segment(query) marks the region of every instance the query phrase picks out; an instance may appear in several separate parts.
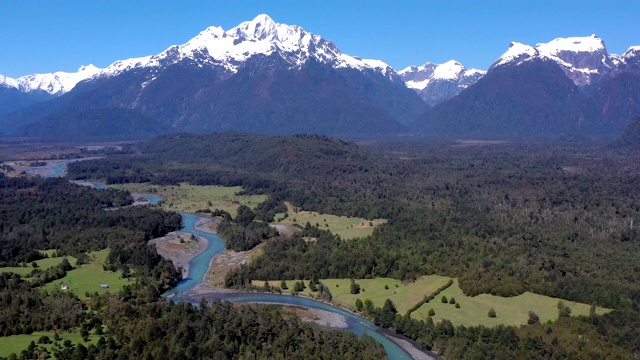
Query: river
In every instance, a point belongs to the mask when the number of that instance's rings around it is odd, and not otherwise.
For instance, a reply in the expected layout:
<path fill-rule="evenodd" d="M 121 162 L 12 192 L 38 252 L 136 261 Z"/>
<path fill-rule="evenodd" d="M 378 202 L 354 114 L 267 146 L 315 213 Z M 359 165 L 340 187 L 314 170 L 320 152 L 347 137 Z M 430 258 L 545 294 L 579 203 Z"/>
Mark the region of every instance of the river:
<path fill-rule="evenodd" d="M 365 334 L 373 338 L 382 344 L 390 359 L 414 359 L 403 348 L 383 334 L 384 330 L 366 319 L 344 310 L 319 301 L 304 297 L 269 293 L 234 292 L 224 291 L 190 295 L 189 291 L 202 282 L 213 257 L 224 251 L 224 241 L 216 234 L 197 230 L 195 224 L 202 218 L 196 215 L 188 213 L 180 213 L 183 220 L 182 230 L 208 239 L 208 246 L 204 251 L 189 262 L 189 272 L 187 278 L 183 279 L 176 287 L 166 292 L 163 296 L 168 296 L 196 303 L 204 299 L 209 302 L 219 300 L 248 303 L 266 303 L 291 305 L 324 310 L 339 314 L 345 318 L 347 323 L 346 329 L 360 336 Z"/>
<path fill-rule="evenodd" d="M 377 326 L 367 319 L 363 318 L 343 309 L 337 308 L 325 303 L 304 297 L 269 293 L 259 293 L 224 291 L 214 291 L 204 294 L 190 295 L 189 291 L 201 283 L 209 268 L 209 264 L 214 257 L 224 251 L 224 241 L 216 234 L 198 230 L 195 225 L 202 218 L 194 214 L 186 213 L 179 213 L 182 217 L 182 230 L 208 239 L 208 247 L 189 262 L 189 269 L 188 276 L 184 279 L 174 288 L 166 292 L 163 296 L 196 303 L 204 299 L 210 302 L 220 300 L 245 303 L 267 303 L 298 306 L 329 311 L 343 316 L 346 320 L 347 326 L 346 330 L 350 331 L 360 336 L 366 334 L 382 344 L 391 360 L 414 359 L 411 355 L 395 342 L 384 335 L 385 332 L 392 336 L 389 331 Z M 60 161 L 40 169 L 46 172 L 39 174 L 44 177 L 55 177 L 63 174 L 69 161 Z M 133 194 L 136 201 L 147 200 L 149 204 L 155 204 L 163 200 L 158 195 L 138 194 Z M 89 186 L 105 190 L 105 184 L 87 181 L 75 181 L 77 185 Z"/>

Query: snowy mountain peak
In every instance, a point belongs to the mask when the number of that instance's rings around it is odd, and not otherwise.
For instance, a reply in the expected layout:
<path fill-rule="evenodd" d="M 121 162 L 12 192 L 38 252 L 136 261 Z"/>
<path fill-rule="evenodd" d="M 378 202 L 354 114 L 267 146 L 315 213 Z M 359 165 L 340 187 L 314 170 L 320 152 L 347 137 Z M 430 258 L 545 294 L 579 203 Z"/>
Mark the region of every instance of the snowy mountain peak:
<path fill-rule="evenodd" d="M 460 91 L 473 84 L 483 76 L 487 72 L 475 69 L 468 69 L 456 60 L 451 60 L 441 64 L 437 64 L 429 62 L 419 66 L 410 66 L 398 72 L 398 74 L 405 82 L 406 86 L 414 90 L 428 103 L 432 105 L 457 95 Z"/>
<path fill-rule="evenodd" d="M 112 77 L 133 69 L 146 68 L 158 68 L 177 63 L 184 60 L 191 60 L 199 66 L 221 66 L 231 73 L 235 73 L 250 58 L 256 55 L 270 55 L 276 53 L 292 67 L 299 67 L 311 59 L 331 65 L 336 68 L 353 68 L 363 71 L 367 70 L 379 73 L 393 80 L 398 79 L 397 75 L 391 67 L 382 61 L 357 58 L 344 54 L 330 41 L 306 31 L 298 26 L 277 23 L 266 14 L 261 14 L 226 31 L 217 25 L 209 27 L 184 44 L 171 46 L 159 54 L 115 61 L 105 69 L 99 69 L 93 65 L 81 66 L 76 73 L 59 72 L 24 76 L 17 79 L 0 76 L 0 86 L 11 87 L 27 92 L 42 90 L 52 94 L 60 95 L 71 90 L 78 82 L 94 77 Z"/>
<path fill-rule="evenodd" d="M 585 86 L 591 84 L 593 80 L 611 71 L 619 60 L 615 57 L 608 54 L 604 41 L 595 35 L 580 37 L 557 38 L 547 43 L 539 43 L 534 47 L 513 41 L 506 52 L 493 64 L 491 68 L 515 65 L 534 59 L 550 60 L 556 62 L 570 79 L 578 86 Z"/>
<path fill-rule="evenodd" d="M 599 51 L 607 51 L 603 40 L 594 34 L 586 37 L 579 37 L 557 38 L 547 43 L 540 43 L 535 46 L 542 54 L 553 56 L 557 56 L 564 52 L 572 52 L 576 53 L 585 52 L 589 53 Z"/>
<path fill-rule="evenodd" d="M 627 59 L 629 58 L 636 57 L 640 57 L 640 46 L 631 46 L 622 56 L 622 57 Z"/>
<path fill-rule="evenodd" d="M 392 68 L 380 61 L 374 60 L 365 60 L 344 54 L 330 41 L 306 31 L 298 26 L 278 23 L 265 14 L 261 14 L 250 21 L 246 21 L 226 31 L 222 28 L 213 26 L 206 29 L 183 45 L 172 46 L 158 55 L 118 61 L 114 63 L 102 72 L 101 76 L 113 76 L 133 68 L 166 66 L 187 59 L 191 59 L 201 66 L 222 66 L 232 73 L 236 73 L 246 60 L 256 55 L 270 55 L 276 52 L 288 63 L 293 67 L 301 66 L 310 59 L 329 64 L 337 68 L 343 68 L 347 67 L 362 70 L 373 70 L 391 78 L 396 76 Z"/>
<path fill-rule="evenodd" d="M 261 39 L 265 39 L 270 36 L 274 35 L 277 36 L 277 27 L 281 24 L 276 24 L 269 16 L 265 14 L 261 14 L 254 18 L 253 20 L 244 22 L 240 24 L 236 27 L 230 30 L 229 32 L 235 31 L 238 35 L 242 34 L 250 38 Z"/>
<path fill-rule="evenodd" d="M 0 75 L 0 82 L 3 86 L 15 88 L 23 92 L 27 92 L 44 91 L 50 94 L 58 95 L 69 91 L 82 81 L 90 78 L 98 74 L 102 69 L 98 68 L 92 64 L 79 67 L 77 72 L 70 73 L 59 71 L 59 72 L 40 74 L 35 74 L 24 76 L 14 79 Z"/>
<path fill-rule="evenodd" d="M 491 67 L 496 67 L 508 64 L 518 64 L 539 55 L 539 52 L 534 47 L 517 42 L 511 42 L 508 49 Z"/>

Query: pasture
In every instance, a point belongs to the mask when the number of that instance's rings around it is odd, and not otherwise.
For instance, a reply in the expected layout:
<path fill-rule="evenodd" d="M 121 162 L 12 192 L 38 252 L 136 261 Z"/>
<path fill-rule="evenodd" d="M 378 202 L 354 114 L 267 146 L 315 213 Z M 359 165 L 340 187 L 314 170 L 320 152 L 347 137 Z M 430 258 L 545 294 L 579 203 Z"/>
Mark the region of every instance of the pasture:
<path fill-rule="evenodd" d="M 56 280 L 43 286 L 42 289 L 51 292 L 60 290 L 62 284 L 66 284 L 68 289 L 62 291 L 70 291 L 77 295 L 80 299 L 86 299 L 85 293 L 92 294 L 96 292 L 100 294 L 108 292 L 114 293 L 119 291 L 124 285 L 131 284 L 134 278 L 122 278 L 121 271 L 112 272 L 103 270 L 103 265 L 109 253 L 109 249 L 88 253 L 91 260 L 88 264 L 83 264 L 75 269 L 68 271 L 66 276 L 62 279 Z M 102 289 L 100 284 L 108 284 L 108 288 Z"/>
<path fill-rule="evenodd" d="M 262 202 L 266 199 L 266 195 L 255 195 L 245 196 L 236 194 L 242 190 L 242 187 L 204 186 L 191 185 L 187 183 L 182 183 L 178 185 L 163 186 L 148 184 L 127 184 L 109 185 L 110 188 L 120 189 L 129 191 L 133 193 L 157 195 L 163 197 L 162 207 L 168 210 L 193 213 L 198 210 L 210 209 L 211 210 L 219 209 L 224 210 L 230 213 L 235 218 L 237 209 L 240 205 L 245 205 L 253 209 L 257 204 Z"/>
<path fill-rule="evenodd" d="M 526 292 L 520 295 L 512 297 L 503 297 L 486 294 L 470 297 L 466 296 L 459 287 L 457 279 L 454 279 L 454 283 L 429 302 L 424 304 L 412 314 L 412 318 L 423 319 L 427 317 L 429 309 L 433 308 L 436 314 L 431 318 L 436 322 L 442 319 L 447 319 L 455 325 L 473 326 L 482 325 L 490 327 L 502 324 L 516 326 L 526 324 L 528 319 L 528 312 L 533 311 L 539 316 L 541 323 L 550 320 L 556 320 L 558 316 L 558 303 L 561 299 Z M 563 300 L 564 304 L 572 309 L 571 316 L 584 315 L 589 315 L 590 305 Z M 443 295 L 449 299 L 453 296 L 460 305 L 457 309 L 454 304 L 440 302 Z M 596 314 L 603 314 L 611 310 L 601 308 L 596 308 Z M 493 318 L 488 317 L 488 312 L 492 307 L 495 311 L 497 316 Z"/>
<path fill-rule="evenodd" d="M 37 268 L 43 270 L 43 271 L 56 265 L 60 264 L 65 257 L 50 257 L 39 260 L 33 261 L 37 264 Z M 32 263 L 27 263 L 26 266 L 12 267 L 4 267 L 0 268 L 0 273 L 7 272 L 12 272 L 24 276 L 28 275 L 35 269 L 32 265 Z M 66 257 L 71 265 L 75 266 L 77 259 L 70 257 Z M 41 251 L 51 256 L 55 255 L 55 250 Z"/>
<path fill-rule="evenodd" d="M 81 343 L 87 345 L 88 343 L 84 341 L 79 333 L 59 333 L 60 340 L 56 341 L 54 339 L 55 332 L 34 332 L 31 334 L 25 334 L 0 337 L 0 357 L 7 357 L 12 354 L 19 355 L 23 350 L 27 349 L 32 341 L 39 347 L 43 347 L 50 351 L 57 345 L 62 346 L 65 341 L 68 340 L 75 344 Z M 38 344 L 38 340 L 43 336 L 47 336 L 51 340 L 52 344 Z M 89 343 L 97 341 L 99 337 L 96 335 L 89 335 Z"/>
<path fill-rule="evenodd" d="M 277 214 L 274 224 L 293 225 L 299 225 L 304 226 L 308 222 L 312 225 L 317 226 L 321 229 L 328 230 L 335 234 L 339 235 L 344 239 L 351 239 L 365 237 L 371 234 L 376 226 L 388 221 L 384 219 L 376 219 L 370 220 L 362 218 L 353 217 L 339 216 L 310 211 L 295 211 L 294 206 L 287 202 L 288 211 L 285 217 L 285 213 Z"/>

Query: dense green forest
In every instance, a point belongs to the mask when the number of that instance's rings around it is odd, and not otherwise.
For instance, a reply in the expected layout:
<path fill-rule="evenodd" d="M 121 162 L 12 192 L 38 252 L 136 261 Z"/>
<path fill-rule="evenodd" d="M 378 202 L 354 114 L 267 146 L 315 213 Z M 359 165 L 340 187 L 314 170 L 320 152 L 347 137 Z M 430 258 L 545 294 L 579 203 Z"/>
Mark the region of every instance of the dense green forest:
<path fill-rule="evenodd" d="M 130 195 L 121 191 L 93 189 L 72 184 L 62 179 L 43 179 L 36 177 L 8 178 L 0 174 L 0 253 L 2 265 L 20 265 L 48 256 L 37 250 L 54 249 L 58 255 L 72 255 L 79 259 L 77 266 L 88 260 L 85 252 L 110 248 L 104 270 L 132 269 L 136 280 L 115 294 L 88 294 L 88 300 L 80 300 L 76 294 L 56 289 L 48 294 L 39 287 L 61 277 L 74 268 L 66 259 L 48 269 L 35 269 L 26 276 L 5 272 L 0 273 L 0 336 L 30 334 L 36 331 L 54 332 L 55 336 L 44 336 L 20 353 L 8 358 L 37 359 L 52 356 L 61 359 L 106 359 L 123 358 L 183 359 L 200 358 L 233 359 L 248 358 L 334 358 L 361 359 L 386 358 L 386 353 L 380 344 L 370 338 L 358 339 L 354 334 L 329 330 L 303 322 L 292 314 L 284 316 L 275 308 L 261 305 L 237 308 L 228 303 L 215 303 L 208 306 L 193 306 L 187 303 L 175 304 L 160 298 L 160 294 L 180 281 L 180 274 L 171 263 L 159 256 L 154 248 L 145 244 L 148 240 L 179 228 L 181 221 L 178 214 L 147 207 L 117 207 L 132 203 Z M 61 341 L 58 334 L 80 333 L 85 343 L 74 344 Z M 249 209 L 249 221 L 232 223 L 253 234 L 252 229 L 244 229 L 256 215 Z"/>
<path fill-rule="evenodd" d="M 101 178 L 114 183 L 147 180 L 161 185 L 186 181 L 196 184 L 241 185 L 246 193 L 265 193 L 275 201 L 287 200 L 302 209 L 340 215 L 390 219 L 368 238 L 344 241 L 331 234 L 319 233 L 315 244 L 304 243 L 302 236 L 268 241 L 263 257 L 230 275 L 228 286 L 241 286 L 246 279 L 289 279 L 319 277 L 359 278 L 389 276 L 408 281 L 424 274 L 440 274 L 458 278 L 466 294 L 492 293 L 509 297 L 527 291 L 618 309 L 605 320 L 608 329 L 617 329 L 622 315 L 630 323 L 639 323 L 640 285 L 638 281 L 640 250 L 636 219 L 640 218 L 640 164 L 638 154 L 620 151 L 600 143 L 581 140 L 538 143 L 499 143 L 475 145 L 437 142 L 416 138 L 371 142 L 362 147 L 352 143 L 315 135 L 272 137 L 228 133 L 203 135 L 171 134 L 132 147 L 106 160 L 72 163 L 69 176 L 76 179 Z M 620 336 L 622 348 L 639 352 L 637 337 Z"/>

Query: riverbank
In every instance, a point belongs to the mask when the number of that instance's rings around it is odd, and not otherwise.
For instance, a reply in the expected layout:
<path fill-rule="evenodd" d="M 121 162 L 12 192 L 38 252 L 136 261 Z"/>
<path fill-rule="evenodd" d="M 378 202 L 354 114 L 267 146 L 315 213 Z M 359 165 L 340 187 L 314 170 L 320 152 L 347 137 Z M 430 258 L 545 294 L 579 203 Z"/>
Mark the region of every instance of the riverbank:
<path fill-rule="evenodd" d="M 390 332 L 377 327 L 369 321 L 348 310 L 333 306 L 334 304 L 324 302 L 305 297 L 288 294 L 280 294 L 238 291 L 215 286 L 206 280 L 216 261 L 225 262 L 225 255 L 224 242 L 217 236 L 207 234 L 215 234 L 215 230 L 211 230 L 211 224 L 217 220 L 188 213 L 180 213 L 183 217 L 183 232 L 189 234 L 193 232 L 198 235 L 210 238 L 208 247 L 201 255 L 184 257 L 187 263 L 191 262 L 191 268 L 186 278 L 175 288 L 167 292 L 166 296 L 170 298 L 177 295 L 180 300 L 194 303 L 220 301 L 230 301 L 234 303 L 256 303 L 275 304 L 297 308 L 300 313 L 299 317 L 303 318 L 307 321 L 314 322 L 327 327 L 348 330 L 359 334 L 367 334 L 383 344 L 391 359 L 406 359 L 410 358 L 425 359 L 435 359 L 417 348 L 409 341 L 404 340 L 401 336 L 397 338 Z"/>
<path fill-rule="evenodd" d="M 150 240 L 148 244 L 154 245 L 159 255 L 166 259 L 171 261 L 176 269 L 182 269 L 182 275 L 184 279 L 189 275 L 189 262 L 194 258 L 204 252 L 208 246 L 209 240 L 201 236 L 196 236 L 190 233 L 183 231 L 174 231 L 162 237 Z"/>

